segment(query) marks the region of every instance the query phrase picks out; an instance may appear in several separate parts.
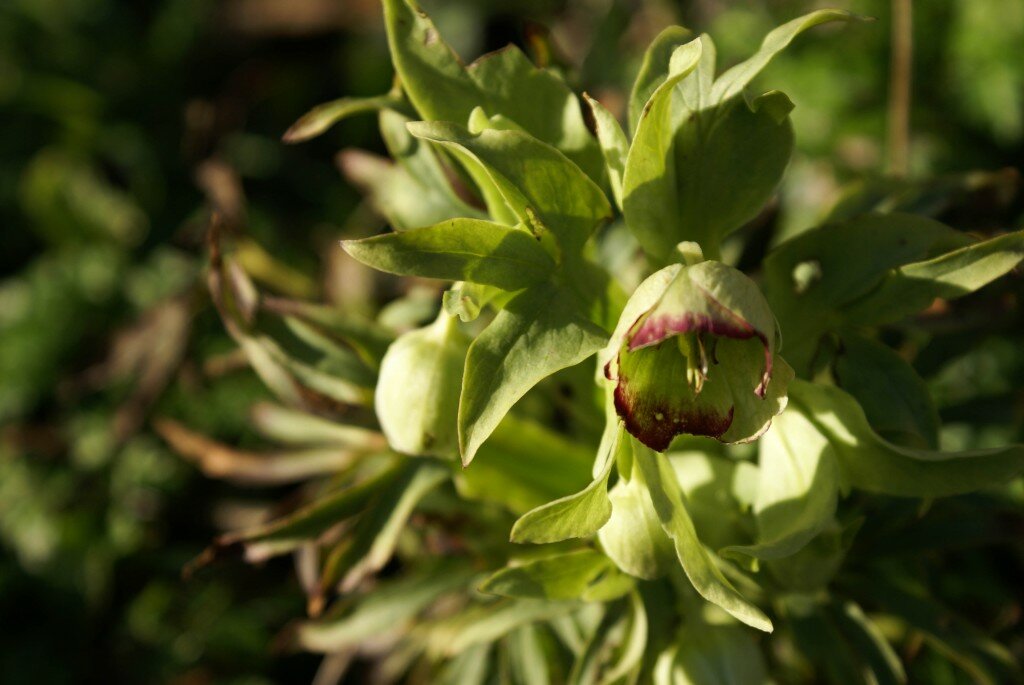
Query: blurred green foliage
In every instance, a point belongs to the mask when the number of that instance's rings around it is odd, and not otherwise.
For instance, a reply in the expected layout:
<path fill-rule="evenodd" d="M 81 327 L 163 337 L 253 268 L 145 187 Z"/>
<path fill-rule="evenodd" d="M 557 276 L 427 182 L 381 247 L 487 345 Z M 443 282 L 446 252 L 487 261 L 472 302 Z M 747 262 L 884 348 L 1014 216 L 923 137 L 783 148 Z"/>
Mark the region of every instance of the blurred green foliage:
<path fill-rule="evenodd" d="M 176 417 L 199 431 L 245 446 L 254 442 L 243 410 L 266 393 L 254 374 L 238 366 L 232 344 L 202 292 L 207 206 L 227 214 L 259 248 L 252 251 L 258 272 L 277 290 L 331 298 L 374 296 L 329 265 L 336 238 L 377 228 L 355 190 L 338 178 L 331 159 L 335 147 L 383 150 L 372 118 L 346 120 L 317 144 L 284 147 L 278 137 L 310 105 L 340 95 L 384 93 L 392 77 L 376 1 L 304 0 L 283 12 L 283 2 L 172 0 L 133 4 L 124 0 L 9 0 L 0 6 L 0 671 L 11 682 L 309 682 L 316 658 L 281 654 L 268 648 L 288 621 L 302 612 L 302 594 L 288 563 L 274 562 L 261 572 L 227 564 L 183 582 L 180 571 L 219 529 L 258 517 L 283 490 L 247 495 L 210 481 L 182 462 L 147 427 L 154 414 Z M 880 21 L 798 44 L 761 77 L 794 96 L 798 151 L 775 209 L 781 235 L 809 228 L 857 181 L 860 195 L 890 206 L 906 202 L 943 217 L 954 211 L 958 225 L 1020 224 L 1024 216 L 1016 175 L 943 185 L 941 194 L 909 185 L 904 193 L 870 194 L 885 155 L 890 4 L 884 0 L 837 1 L 836 4 Z M 1024 5 L 1018 1 L 916 3 L 912 169 L 916 178 L 999 169 L 1024 160 Z M 552 61 L 566 67 L 574 86 L 623 103 L 642 47 L 663 26 L 674 21 L 715 33 L 722 65 L 748 53 L 767 29 L 806 10 L 812 3 L 801 0 L 674 3 L 656 0 L 425 2 L 445 34 L 467 58 L 514 40 L 537 55 L 545 44 L 533 21 L 551 28 Z M 1019 284 L 969 300 L 935 325 L 947 327 L 950 343 L 909 339 L 945 422 L 942 443 L 956 449 L 1024 440 L 1024 321 L 996 317 L 1005 310 L 992 304 L 1020 297 Z M 954 605 L 987 607 L 1012 599 L 1008 610 L 1020 611 L 1019 577 L 973 587 L 968 579 L 1000 577 L 999 564 L 1021 569 L 1020 549 L 1003 546 L 991 555 L 951 552 L 930 572 Z M 1017 485 L 1000 498 L 978 497 L 941 503 L 951 528 L 917 531 L 919 550 L 930 538 L 959 534 L 967 546 L 978 533 L 1006 541 L 998 519 L 1015 510 L 1018 524 L 1022 493 Z M 915 660 L 910 682 L 959 682 L 940 660 Z M 1020 657 L 1020 617 L 985 616 Z M 971 507 L 981 520 L 975 528 L 956 529 L 962 507 Z M 981 341 L 959 356 L 956 336 L 981 336 Z M 893 518 L 913 519 L 904 502 L 890 505 Z M 890 531 L 864 530 L 863 538 L 876 546 Z M 950 186 L 965 201 L 943 204 Z"/>

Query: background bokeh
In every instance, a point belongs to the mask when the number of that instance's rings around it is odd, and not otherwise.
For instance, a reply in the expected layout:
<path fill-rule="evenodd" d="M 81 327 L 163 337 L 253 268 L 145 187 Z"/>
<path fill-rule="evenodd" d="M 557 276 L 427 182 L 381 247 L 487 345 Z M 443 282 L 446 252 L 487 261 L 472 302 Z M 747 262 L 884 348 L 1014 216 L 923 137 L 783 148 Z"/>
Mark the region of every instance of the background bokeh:
<path fill-rule="evenodd" d="M 218 531 L 261 515 L 286 490 L 247 491 L 208 479 L 173 454 L 151 428 L 151 418 L 165 415 L 241 448 L 254 443 L 244 411 L 266 392 L 238 355 L 204 294 L 204 235 L 211 206 L 246 229 L 239 257 L 259 280 L 286 294 L 348 302 L 381 296 L 339 257 L 337 238 L 374 230 L 379 222 L 337 171 L 334 154 L 347 146 L 382 152 L 373 117 L 349 119 L 313 142 L 286 147 L 279 137 L 306 109 L 339 96 L 386 92 L 393 78 L 376 0 L 165 0 L 142 3 L 119 0 L 8 0 L 0 5 L 0 570 L 0 679 L 14 683 L 131 682 L 221 683 L 310 682 L 318 659 L 274 649 L 275 636 L 304 606 L 290 563 L 279 560 L 258 571 L 228 562 L 183 580 L 181 570 Z M 995 216 L 1024 219 L 1016 172 L 1024 156 L 1024 4 L 1016 0 L 915 4 L 911 179 L 952 178 L 979 196 L 957 210 L 958 228 Z M 573 83 L 621 112 L 642 48 L 663 26 L 677 22 L 714 35 L 722 64 L 749 53 L 768 29 L 820 3 L 792 0 L 658 2 L 654 0 L 423 0 L 442 30 L 467 60 L 512 41 L 567 71 Z M 794 99 L 798 151 L 772 212 L 786 233 L 808 228 L 854 184 L 870 187 L 884 172 L 890 36 L 889 0 L 836 0 L 830 4 L 877 17 L 875 23 L 816 31 L 778 59 L 762 78 Z M 954 442 L 1022 440 L 1024 358 L 1019 322 L 984 341 L 971 363 L 985 380 L 965 395 L 952 370 L 932 383 Z M 916 190 L 908 202 L 938 201 Z"/>

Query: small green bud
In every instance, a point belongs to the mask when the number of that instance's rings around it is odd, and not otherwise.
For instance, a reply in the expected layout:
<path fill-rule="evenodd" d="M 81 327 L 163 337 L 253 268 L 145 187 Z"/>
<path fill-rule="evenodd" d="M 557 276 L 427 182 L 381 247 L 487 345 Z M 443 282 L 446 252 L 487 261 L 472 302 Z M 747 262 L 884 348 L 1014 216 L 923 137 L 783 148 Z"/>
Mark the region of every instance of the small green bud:
<path fill-rule="evenodd" d="M 794 373 L 777 354 L 780 338 L 775 318 L 757 286 L 741 272 L 714 260 L 685 266 L 673 265 L 654 274 L 639 287 L 625 307 L 618 326 L 602 357 L 606 379 L 615 383 L 615 407 L 627 430 L 651 449 L 665 451 L 674 437 L 683 433 L 711 437 L 727 442 L 746 442 L 757 438 L 769 427 L 772 418 L 786 406 L 785 389 Z"/>
<path fill-rule="evenodd" d="M 468 343 L 465 337 L 458 329 L 457 321 L 442 310 L 434 324 L 403 334 L 388 349 L 382 361 L 375 394 L 375 409 L 383 432 L 393 450 L 406 454 L 455 458 L 458 454 L 457 418 L 464 366 Z"/>

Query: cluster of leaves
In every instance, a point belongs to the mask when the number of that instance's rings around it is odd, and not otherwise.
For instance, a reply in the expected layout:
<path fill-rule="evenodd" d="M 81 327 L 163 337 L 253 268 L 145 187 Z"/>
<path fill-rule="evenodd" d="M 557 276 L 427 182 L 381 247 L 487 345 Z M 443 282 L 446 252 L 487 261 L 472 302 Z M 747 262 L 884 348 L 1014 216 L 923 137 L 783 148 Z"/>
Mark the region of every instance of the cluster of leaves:
<path fill-rule="evenodd" d="M 299 503 L 281 518 L 222 536 L 201 561 L 235 552 L 254 562 L 294 552 L 311 616 L 287 634 L 292 645 L 327 654 L 326 673 L 365 669 L 379 682 L 809 682 L 903 682 L 909 667 L 942 678 L 959 668 L 980 682 L 1006 682 L 1020 676 L 1014 653 L 942 604 L 943 579 L 923 572 L 910 547 L 949 560 L 948 544 L 1000 531 L 999 514 L 1019 505 L 1019 493 L 1004 486 L 1024 468 L 1024 446 L 989 447 L 971 435 L 950 451 L 929 386 L 908 358 L 926 359 L 954 395 L 974 382 L 951 380 L 976 355 L 979 324 L 962 324 L 963 336 L 943 335 L 943 321 L 962 321 L 955 299 L 1017 316 L 989 285 L 1024 260 L 1024 233 L 1004 230 L 980 239 L 925 216 L 950 206 L 912 202 L 930 194 L 956 195 L 966 184 L 873 187 L 847 197 L 821 225 L 779 242 L 762 260 L 745 249 L 760 242 L 740 230 L 761 213 L 784 173 L 793 147 L 792 102 L 778 91 L 752 95 L 756 75 L 802 32 L 825 22 L 854 20 L 845 11 L 819 10 L 771 30 L 753 56 L 719 74 L 713 39 L 670 26 L 649 47 L 630 95 L 625 130 L 604 104 L 587 97 L 585 110 L 556 70 L 537 67 L 514 46 L 464 66 L 412 0 L 384 0 L 385 23 L 397 80 L 386 96 L 330 102 L 309 112 L 285 137 L 298 142 L 353 114 L 376 111 L 391 162 L 350 153 L 343 167 L 395 231 L 342 244 L 349 256 L 382 272 L 453 282 L 441 301 L 412 292 L 372 316 L 260 292 L 215 223 L 209 286 L 227 329 L 278 402 L 254 407 L 253 425 L 281 448 L 259 453 L 238 451 L 169 421 L 160 426 L 166 439 L 211 475 L 264 484 L 305 482 Z M 661 455 L 624 429 L 604 369 L 637 319 L 694 259 L 694 243 L 712 262 L 738 254 L 758 281 L 778 325 L 751 325 L 746 281 L 722 281 L 740 299 L 716 304 L 762 338 L 774 366 L 774 424 L 751 446 L 681 436 Z M 982 569 L 997 605 L 1015 591 L 994 569 Z M 966 507 L 978 527 L 957 536 L 947 528 Z M 931 500 L 980 490 L 991 493 L 973 500 Z M 596 369 L 586 362 L 610 342 Z"/>

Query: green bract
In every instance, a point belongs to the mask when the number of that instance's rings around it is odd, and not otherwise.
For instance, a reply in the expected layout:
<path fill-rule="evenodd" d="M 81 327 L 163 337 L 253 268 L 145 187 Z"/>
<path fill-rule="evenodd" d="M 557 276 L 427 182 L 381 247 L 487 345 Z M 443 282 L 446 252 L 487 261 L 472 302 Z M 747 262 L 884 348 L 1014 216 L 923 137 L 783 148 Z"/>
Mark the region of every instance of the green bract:
<path fill-rule="evenodd" d="M 627 304 L 614 335 L 603 355 L 605 377 L 615 384 L 615 408 L 629 432 L 654 450 L 665 451 L 675 436 L 682 434 L 708 436 L 727 442 L 744 442 L 758 438 L 768 427 L 772 418 L 786 407 L 785 389 L 793 373 L 777 353 L 779 336 L 774 316 L 756 285 L 737 270 L 718 262 L 707 261 L 689 266 L 668 266 L 645 281 Z"/>

